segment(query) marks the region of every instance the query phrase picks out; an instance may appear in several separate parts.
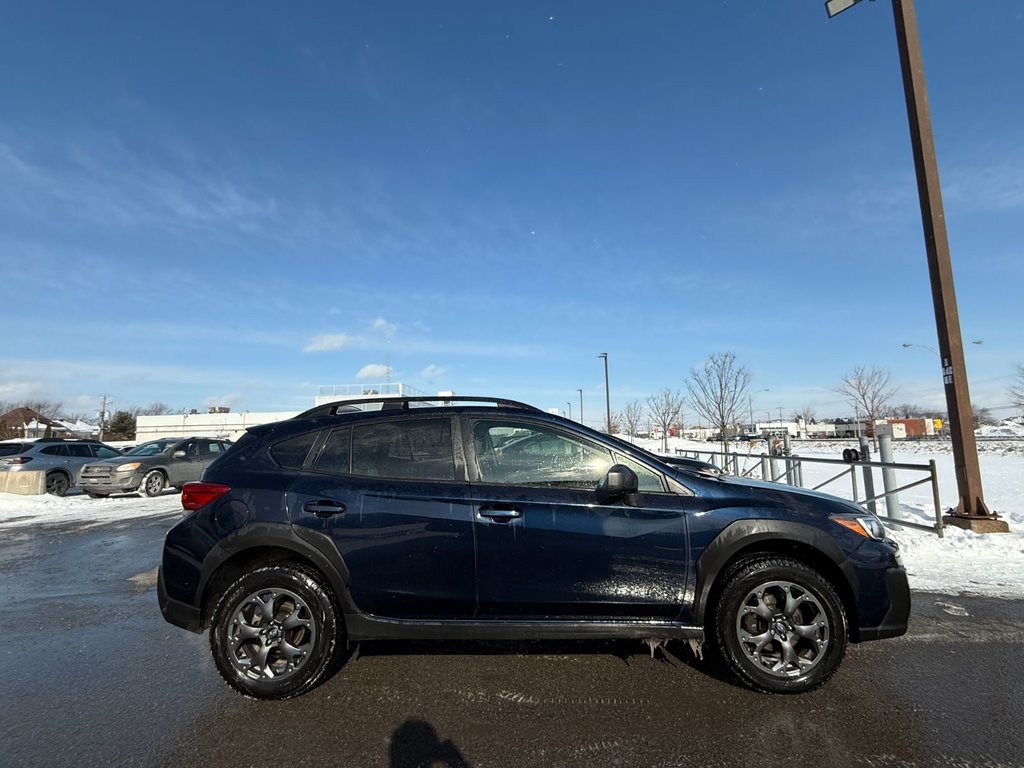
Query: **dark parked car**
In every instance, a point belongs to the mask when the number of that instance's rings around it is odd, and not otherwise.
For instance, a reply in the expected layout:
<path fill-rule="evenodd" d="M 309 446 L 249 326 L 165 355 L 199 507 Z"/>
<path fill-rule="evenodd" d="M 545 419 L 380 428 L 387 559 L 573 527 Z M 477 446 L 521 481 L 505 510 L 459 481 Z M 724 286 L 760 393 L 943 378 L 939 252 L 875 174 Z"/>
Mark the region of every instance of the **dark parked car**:
<path fill-rule="evenodd" d="M 184 485 L 182 501 L 188 515 L 166 534 L 158 582 L 159 604 L 167 621 L 198 633 L 208 627 L 215 666 L 230 685 L 253 698 L 286 698 L 308 691 L 340 664 L 346 640 L 450 638 L 505 639 L 622 638 L 689 641 L 699 655 L 704 643 L 748 686 L 770 692 L 802 692 L 822 684 L 838 667 L 848 643 L 896 636 L 905 633 L 911 600 L 898 549 L 876 518 L 850 502 L 815 492 L 684 469 L 579 424 L 516 402 L 464 397 L 442 406 L 417 407 L 418 398 L 402 398 L 377 411 L 357 410 L 350 402 L 318 407 L 285 422 L 254 427 L 208 469 L 201 482 Z"/>
<path fill-rule="evenodd" d="M 78 484 L 82 468 L 88 463 L 122 455 L 117 449 L 98 441 L 89 439 L 39 438 L 38 440 L 8 441 L 0 443 L 0 472 L 33 471 L 45 471 L 45 488 L 47 493 L 62 496 Z"/>
<path fill-rule="evenodd" d="M 91 498 L 102 498 L 112 494 L 138 491 L 150 497 L 158 495 L 167 487 L 180 487 L 188 482 L 199 480 L 204 470 L 217 458 L 224 454 L 232 444 L 228 441 L 202 437 L 164 438 L 140 444 L 125 453 L 117 453 L 116 457 L 86 465 L 81 472 L 80 485 Z"/>

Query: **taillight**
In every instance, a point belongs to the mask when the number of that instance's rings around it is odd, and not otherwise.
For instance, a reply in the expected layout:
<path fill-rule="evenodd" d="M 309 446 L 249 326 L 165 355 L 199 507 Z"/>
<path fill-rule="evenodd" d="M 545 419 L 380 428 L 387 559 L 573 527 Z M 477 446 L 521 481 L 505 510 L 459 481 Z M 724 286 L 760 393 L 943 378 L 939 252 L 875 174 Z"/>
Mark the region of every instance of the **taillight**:
<path fill-rule="evenodd" d="M 183 508 L 188 511 L 194 511 L 214 501 L 231 490 L 230 486 L 223 484 L 199 481 L 186 483 L 182 488 L 181 499 Z"/>
<path fill-rule="evenodd" d="M 22 465 L 27 463 L 31 461 L 33 457 L 20 456 L 11 457 L 2 459 L 4 463 L 15 465 Z"/>

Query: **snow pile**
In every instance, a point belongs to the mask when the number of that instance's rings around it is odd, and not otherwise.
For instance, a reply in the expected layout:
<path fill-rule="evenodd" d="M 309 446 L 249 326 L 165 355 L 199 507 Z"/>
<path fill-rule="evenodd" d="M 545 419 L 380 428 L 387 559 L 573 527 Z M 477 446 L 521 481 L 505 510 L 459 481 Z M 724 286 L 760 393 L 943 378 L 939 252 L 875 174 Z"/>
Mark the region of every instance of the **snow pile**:
<path fill-rule="evenodd" d="M 991 438 L 1020 438 L 1024 439 L 1024 417 L 1014 417 L 1005 420 L 998 425 L 989 425 L 983 426 L 976 430 L 976 436 L 980 438 L 990 439 Z"/>

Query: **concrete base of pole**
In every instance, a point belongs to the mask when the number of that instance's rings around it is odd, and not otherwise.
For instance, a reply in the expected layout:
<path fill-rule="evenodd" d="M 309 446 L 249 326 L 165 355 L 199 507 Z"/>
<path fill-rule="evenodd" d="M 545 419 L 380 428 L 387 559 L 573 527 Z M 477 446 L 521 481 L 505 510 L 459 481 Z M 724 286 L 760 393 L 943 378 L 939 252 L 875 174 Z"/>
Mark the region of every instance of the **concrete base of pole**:
<path fill-rule="evenodd" d="M 990 517 L 973 517 L 954 514 L 943 516 L 943 523 L 947 526 L 953 526 L 978 533 L 1009 533 L 1009 527 L 1007 523 L 996 516 Z"/>

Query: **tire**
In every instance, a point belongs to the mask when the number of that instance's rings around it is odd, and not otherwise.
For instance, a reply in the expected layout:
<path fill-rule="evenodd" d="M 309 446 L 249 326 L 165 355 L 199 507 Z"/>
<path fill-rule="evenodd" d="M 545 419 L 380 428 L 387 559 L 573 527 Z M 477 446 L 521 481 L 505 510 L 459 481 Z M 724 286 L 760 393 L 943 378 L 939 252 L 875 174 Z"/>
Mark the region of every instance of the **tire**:
<path fill-rule="evenodd" d="M 138 490 L 148 497 L 154 497 L 160 494 L 166 486 L 166 479 L 162 472 L 154 469 L 147 472 L 143 478 Z"/>
<path fill-rule="evenodd" d="M 713 616 L 711 630 L 718 654 L 729 669 L 742 683 L 756 690 L 773 693 L 800 693 L 819 687 L 836 671 L 846 651 L 848 626 L 842 603 L 834 587 L 815 570 L 798 561 L 779 556 L 763 556 L 741 561 L 728 574 Z"/>
<path fill-rule="evenodd" d="M 219 674 L 233 688 L 246 696 L 259 699 L 286 699 L 302 694 L 319 684 L 333 668 L 340 654 L 343 628 L 336 599 L 319 573 L 302 565 L 285 563 L 260 568 L 243 575 L 221 595 L 212 615 L 209 637 L 212 655 Z"/>
<path fill-rule="evenodd" d="M 70 480 L 67 475 L 59 471 L 55 471 L 46 475 L 45 481 L 46 493 L 61 497 L 65 495 L 70 487 Z"/>
<path fill-rule="evenodd" d="M 109 497 L 110 494 L 106 493 L 99 493 L 88 491 L 86 491 L 86 495 L 91 499 L 103 499 Z"/>

